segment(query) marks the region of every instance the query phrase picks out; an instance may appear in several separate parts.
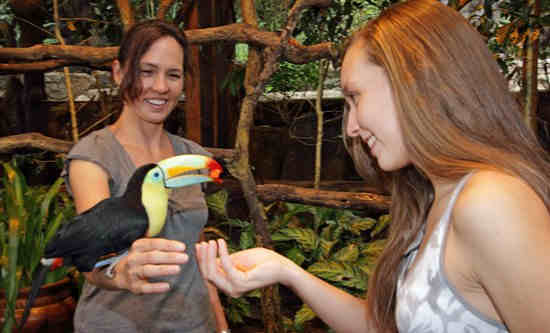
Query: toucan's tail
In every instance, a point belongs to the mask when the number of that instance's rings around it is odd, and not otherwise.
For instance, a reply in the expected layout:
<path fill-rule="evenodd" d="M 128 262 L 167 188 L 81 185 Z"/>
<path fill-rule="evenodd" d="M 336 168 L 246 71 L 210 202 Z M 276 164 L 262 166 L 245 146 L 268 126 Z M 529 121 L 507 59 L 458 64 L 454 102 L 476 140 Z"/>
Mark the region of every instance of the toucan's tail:
<path fill-rule="evenodd" d="M 33 277 L 31 289 L 24 310 L 19 326 L 18 330 L 21 332 L 30 314 L 30 311 L 35 300 L 39 293 L 40 288 L 44 282 L 48 271 L 50 270 L 50 266 L 46 266 L 40 263 L 39 263 L 34 272 Z"/>

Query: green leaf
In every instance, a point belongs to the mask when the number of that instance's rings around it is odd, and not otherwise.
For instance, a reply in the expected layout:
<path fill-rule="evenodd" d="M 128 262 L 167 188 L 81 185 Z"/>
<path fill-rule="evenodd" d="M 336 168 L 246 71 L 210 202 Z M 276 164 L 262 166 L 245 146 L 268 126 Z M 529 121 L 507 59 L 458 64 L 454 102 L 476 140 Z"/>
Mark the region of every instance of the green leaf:
<path fill-rule="evenodd" d="M 321 238 L 320 241 L 320 246 L 322 251 L 321 254 L 322 258 L 327 259 L 329 256 L 331 251 L 335 244 L 336 244 L 340 241 L 338 240 L 332 240 L 334 241 L 323 239 L 325 238 Z"/>
<path fill-rule="evenodd" d="M 364 218 L 360 218 L 362 219 L 353 220 L 350 224 L 350 228 L 349 229 L 352 233 L 359 236 L 362 231 L 369 230 L 375 226 L 378 222 L 376 219 L 368 217 Z"/>
<path fill-rule="evenodd" d="M 224 189 L 211 194 L 206 197 L 206 201 L 208 208 L 217 214 L 223 217 L 227 217 L 228 216 L 226 208 L 229 193 Z"/>
<path fill-rule="evenodd" d="M 369 257 L 361 257 L 357 260 L 356 264 L 361 270 L 363 272 L 368 276 L 370 276 L 374 270 L 377 262 L 377 258 Z"/>
<path fill-rule="evenodd" d="M 300 266 L 302 265 L 306 258 L 302 252 L 298 247 L 294 247 L 285 253 L 286 258 L 287 257 Z"/>
<path fill-rule="evenodd" d="M 262 294 L 261 293 L 261 289 L 255 289 L 245 294 L 246 297 L 259 298 L 261 298 Z"/>
<path fill-rule="evenodd" d="M 244 323 L 244 321 L 241 315 L 236 307 L 228 307 L 230 308 L 226 309 L 226 313 L 229 321 L 235 323 L 240 323 L 238 324 Z"/>
<path fill-rule="evenodd" d="M 354 244 L 351 244 L 341 249 L 332 256 L 332 259 L 339 261 L 346 262 L 353 262 L 357 260 L 359 256 L 359 251 L 358 247 Z"/>
<path fill-rule="evenodd" d="M 309 321 L 313 320 L 316 316 L 315 312 L 306 304 L 303 304 L 301 308 L 297 311 L 296 316 L 295 314 L 294 324 L 300 326 Z"/>
<path fill-rule="evenodd" d="M 43 44 L 50 45 L 54 44 L 58 44 L 60 42 L 55 38 L 47 38 L 43 40 Z"/>
<path fill-rule="evenodd" d="M 305 251 L 310 252 L 314 250 L 318 247 L 319 243 L 319 238 L 315 232 L 311 229 L 307 228 L 286 228 L 280 230 L 274 234 L 273 233 L 272 240 L 276 241 L 295 240 Z"/>
<path fill-rule="evenodd" d="M 46 222 L 46 220 L 49 214 L 49 211 L 50 205 L 52 201 L 55 197 L 59 191 L 61 186 L 64 181 L 63 177 L 59 177 L 50 188 L 46 194 L 44 198 L 40 207 L 40 220 L 44 222 Z"/>
<path fill-rule="evenodd" d="M 57 230 L 63 221 L 64 220 L 64 216 L 63 212 L 61 212 L 54 218 L 53 223 L 51 223 L 48 227 L 47 225 L 46 234 L 43 244 L 46 245 L 51 239 L 55 234 Z"/>
<path fill-rule="evenodd" d="M 311 265 L 307 270 L 311 273 L 323 279 L 334 282 L 342 286 L 350 287 L 358 289 L 362 291 L 366 290 L 368 276 L 358 267 L 354 264 L 334 261 L 327 261 L 323 262 L 317 262 Z"/>
<path fill-rule="evenodd" d="M 247 317 L 251 317 L 252 315 L 251 307 L 249 302 L 248 301 L 245 297 L 241 297 L 233 299 L 233 304 L 238 308 L 240 313 L 245 316 Z"/>
<path fill-rule="evenodd" d="M 370 237 L 374 237 L 383 231 L 384 231 L 391 221 L 391 217 L 389 214 L 385 214 L 385 215 L 380 216 L 378 220 L 378 223 L 371 233 Z"/>
<path fill-rule="evenodd" d="M 253 228 L 247 228 L 241 232 L 239 245 L 242 250 L 251 248 L 255 246 L 255 234 Z"/>
<path fill-rule="evenodd" d="M 17 213 L 19 214 L 19 217 L 22 217 L 24 209 L 24 200 L 23 193 L 26 192 L 26 184 L 18 169 L 14 166 L 9 163 L 4 163 L 4 168 L 7 176 L 7 180 L 11 186 L 8 190 L 11 192 L 11 198 Z"/>
<path fill-rule="evenodd" d="M 227 225 L 242 228 L 246 228 L 250 226 L 251 224 L 250 222 L 238 219 L 229 219 L 224 222 L 220 224 L 223 225 Z"/>
<path fill-rule="evenodd" d="M 386 244 L 386 239 L 382 239 L 378 240 L 372 241 L 363 246 L 360 251 L 361 255 L 369 257 L 376 258 L 381 254 Z"/>

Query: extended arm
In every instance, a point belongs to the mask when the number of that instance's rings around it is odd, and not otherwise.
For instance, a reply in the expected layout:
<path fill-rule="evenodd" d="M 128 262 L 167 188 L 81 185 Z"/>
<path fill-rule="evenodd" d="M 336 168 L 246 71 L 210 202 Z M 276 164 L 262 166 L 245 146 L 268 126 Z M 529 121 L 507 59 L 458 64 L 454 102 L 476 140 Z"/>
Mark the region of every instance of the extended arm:
<path fill-rule="evenodd" d="M 248 291 L 276 283 L 281 283 L 294 290 L 299 297 L 312 308 L 319 317 L 338 332 L 368 332 L 368 321 L 365 301 L 348 294 L 341 290 L 308 273 L 288 259 L 270 250 L 258 248 L 242 251 L 229 255 L 224 240 L 218 240 L 218 242 L 213 241 L 197 244 L 197 254 L 203 275 L 218 286 L 221 290 L 234 297 L 239 296 Z"/>

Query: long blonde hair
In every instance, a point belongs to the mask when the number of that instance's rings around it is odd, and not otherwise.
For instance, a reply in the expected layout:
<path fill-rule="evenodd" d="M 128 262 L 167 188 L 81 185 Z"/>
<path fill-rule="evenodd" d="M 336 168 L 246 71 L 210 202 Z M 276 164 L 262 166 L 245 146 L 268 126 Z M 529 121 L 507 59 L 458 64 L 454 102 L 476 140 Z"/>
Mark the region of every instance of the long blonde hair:
<path fill-rule="evenodd" d="M 351 46 L 359 39 L 363 41 L 365 56 L 371 62 L 382 67 L 390 80 L 403 137 L 412 165 L 391 173 L 392 204 L 390 210 L 392 217 L 388 243 L 369 282 L 368 311 L 378 332 L 397 332 L 395 320 L 395 296 L 398 267 L 404 253 L 424 223 L 432 202 L 434 189 L 426 174 L 455 181 L 476 168 L 498 170 L 521 178 L 533 188 L 550 210 L 550 159 L 522 120 L 517 102 L 508 90 L 507 84 L 485 42 L 459 13 L 435 0 L 411 0 L 392 6 L 353 35 Z M 359 139 L 345 138 L 359 173 L 365 177 L 372 175 L 372 161 Z"/>

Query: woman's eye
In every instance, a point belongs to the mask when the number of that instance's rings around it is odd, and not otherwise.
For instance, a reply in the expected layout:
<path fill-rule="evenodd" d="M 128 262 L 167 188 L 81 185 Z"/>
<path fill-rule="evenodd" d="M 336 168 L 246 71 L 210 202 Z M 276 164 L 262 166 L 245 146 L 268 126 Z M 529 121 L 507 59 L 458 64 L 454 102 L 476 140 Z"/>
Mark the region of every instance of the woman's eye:
<path fill-rule="evenodd" d="M 169 74 L 169 77 L 177 80 L 181 79 L 182 75 L 181 77 L 181 74 Z"/>
<path fill-rule="evenodd" d="M 140 74 L 143 76 L 151 76 L 153 72 L 150 70 L 140 70 Z"/>

